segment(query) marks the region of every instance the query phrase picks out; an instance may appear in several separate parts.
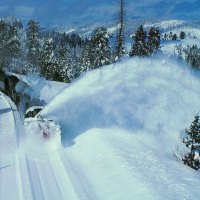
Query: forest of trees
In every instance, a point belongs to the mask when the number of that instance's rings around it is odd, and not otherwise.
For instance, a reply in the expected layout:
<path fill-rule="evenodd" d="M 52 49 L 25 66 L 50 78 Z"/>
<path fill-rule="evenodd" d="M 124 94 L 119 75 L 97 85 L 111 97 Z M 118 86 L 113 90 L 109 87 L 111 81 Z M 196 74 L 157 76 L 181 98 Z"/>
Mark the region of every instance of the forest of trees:
<path fill-rule="evenodd" d="M 152 56 L 157 53 L 161 52 L 160 45 L 161 40 L 182 40 L 186 38 L 186 33 L 182 30 L 178 36 L 172 32 L 168 34 L 164 34 L 162 38 L 158 27 L 152 27 L 148 29 L 144 29 L 142 25 L 138 27 L 136 31 L 132 36 L 132 46 L 130 52 L 127 52 L 125 44 L 125 34 L 124 5 L 122 0 L 119 13 L 119 28 L 115 34 L 115 42 L 111 41 L 111 39 L 106 28 L 102 27 L 95 28 L 95 29 L 88 37 L 82 37 L 74 32 L 70 34 L 60 33 L 53 30 L 44 31 L 40 26 L 39 22 L 30 19 L 25 26 L 25 28 L 20 20 L 13 19 L 11 20 L 0 20 L 0 69 L 6 68 L 11 71 L 23 74 L 32 73 L 39 73 L 47 79 L 63 82 L 71 82 L 73 79 L 90 70 L 119 61 L 124 57 L 131 56 L 129 57 L 138 56 L 142 57 L 147 56 Z M 200 49 L 195 45 L 184 48 L 180 43 L 175 48 L 178 59 L 183 59 L 193 68 L 200 70 Z"/>
<path fill-rule="evenodd" d="M 83 73 L 90 70 L 115 62 L 124 56 L 128 56 L 125 46 L 124 29 L 124 23 L 123 14 L 124 10 L 123 5 L 123 1 L 121 1 L 120 18 L 120 27 L 118 32 L 116 35 L 116 45 L 112 47 L 111 44 L 109 35 L 106 28 L 102 27 L 96 28 L 89 37 L 84 38 L 75 33 L 68 34 L 51 31 L 42 31 L 39 23 L 33 20 L 29 20 L 25 28 L 21 22 L 21 21 L 14 19 L 10 21 L 2 20 L 0 22 L 0 69 L 5 68 L 11 71 L 23 74 L 32 73 L 39 73 L 47 79 L 64 82 L 69 82 Z M 159 49 L 160 43 L 160 36 L 159 29 L 153 27 L 146 33 L 141 25 L 138 29 L 135 34 L 132 48 L 129 54 L 131 56 L 151 56 Z"/>
<path fill-rule="evenodd" d="M 137 56 L 141 57 L 154 56 L 156 53 L 161 52 L 160 47 L 161 37 L 159 27 L 151 27 L 148 29 L 144 29 L 142 25 L 138 27 L 136 31 L 132 36 L 132 45 L 129 53 L 127 52 L 125 44 L 125 31 L 124 10 L 124 5 L 122 0 L 121 0 L 119 24 L 119 28 L 115 36 L 115 44 L 113 44 L 106 28 L 102 27 L 95 28 L 89 37 L 82 37 L 76 33 L 67 34 L 54 31 L 46 31 L 42 30 L 39 23 L 33 20 L 29 20 L 25 28 L 20 20 L 13 19 L 9 21 L 5 20 L 0 20 L 0 72 L 4 69 L 21 74 L 35 73 L 39 74 L 49 80 L 64 82 L 68 83 L 85 72 L 119 61 L 127 56 L 132 57 Z M 182 162 L 196 170 L 200 170 L 200 117 L 197 115 L 192 123 L 191 127 L 185 130 L 188 136 L 183 141 L 189 149 L 190 151 L 181 158 Z M 186 62 L 194 68 L 200 70 L 200 49 L 195 45 L 184 48 L 181 44 L 176 45 L 178 59 L 185 59 Z M 171 32 L 167 35 L 165 33 L 163 40 L 182 40 L 186 38 L 185 32 L 181 31 L 179 36 Z"/>
<path fill-rule="evenodd" d="M 152 27 L 150 29 L 147 35 L 146 31 L 143 28 L 142 24 L 137 30 L 133 37 L 134 41 L 135 41 L 133 45 L 132 46 L 130 53 L 130 56 L 147 56 L 152 55 L 157 51 L 159 50 L 160 46 L 160 33 L 158 28 Z"/>

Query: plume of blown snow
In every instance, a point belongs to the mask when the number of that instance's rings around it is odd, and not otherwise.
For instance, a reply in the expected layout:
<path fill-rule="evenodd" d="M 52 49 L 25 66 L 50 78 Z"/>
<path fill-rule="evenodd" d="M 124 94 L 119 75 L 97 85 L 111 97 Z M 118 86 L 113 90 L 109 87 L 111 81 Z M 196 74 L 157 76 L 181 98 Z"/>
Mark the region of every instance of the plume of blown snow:
<path fill-rule="evenodd" d="M 161 139 L 160 142 L 170 148 L 176 143 L 181 140 L 185 128 L 189 126 L 195 114 L 199 112 L 200 106 L 200 80 L 198 76 L 184 64 L 161 56 L 156 58 L 132 58 L 113 65 L 106 66 L 89 72 L 79 78 L 66 88 L 62 93 L 57 96 L 47 105 L 42 113 L 45 116 L 51 116 L 60 123 L 62 130 L 62 139 L 73 139 L 84 132 L 94 128 L 110 128 L 112 127 L 129 130 L 133 133 L 138 132 L 145 132 L 149 134 L 155 134 Z"/>

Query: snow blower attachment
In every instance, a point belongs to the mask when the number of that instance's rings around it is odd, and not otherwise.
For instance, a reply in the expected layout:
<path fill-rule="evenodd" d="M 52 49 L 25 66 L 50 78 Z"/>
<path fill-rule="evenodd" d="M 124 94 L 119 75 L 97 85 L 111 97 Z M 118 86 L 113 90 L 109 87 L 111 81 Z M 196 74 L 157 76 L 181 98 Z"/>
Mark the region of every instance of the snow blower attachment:
<path fill-rule="evenodd" d="M 41 131 L 43 135 L 43 138 L 48 139 L 50 138 L 50 133 L 49 126 L 48 125 L 42 126 L 40 123 L 38 124 Z"/>
<path fill-rule="evenodd" d="M 44 118 L 40 115 L 40 111 L 44 108 L 41 106 L 35 106 L 33 107 L 29 107 L 31 108 L 27 109 L 25 118 L 24 123 L 26 129 L 34 129 L 36 134 L 40 137 L 46 140 L 49 140 L 55 138 L 53 139 L 57 141 L 57 143 L 61 143 L 60 138 L 60 126 L 57 125 L 53 120 Z"/>

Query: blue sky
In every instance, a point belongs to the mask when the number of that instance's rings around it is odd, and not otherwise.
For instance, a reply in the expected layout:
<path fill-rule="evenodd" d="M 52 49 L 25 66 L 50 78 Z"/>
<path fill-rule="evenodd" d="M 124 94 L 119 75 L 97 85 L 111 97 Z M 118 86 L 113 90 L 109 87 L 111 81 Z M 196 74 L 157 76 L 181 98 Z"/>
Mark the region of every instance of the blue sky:
<path fill-rule="evenodd" d="M 84 24 L 96 22 L 106 22 L 109 20 L 113 20 L 116 15 L 118 8 L 118 4 L 119 0 L 52 0 L 31 0 L 33 1 L 25 0 L 0 0 L 0 17 L 16 16 L 17 17 L 24 20 L 27 20 L 31 18 L 40 21 L 43 25 L 48 24 L 58 24 L 62 25 L 75 24 Z M 164 18 L 187 19 L 199 19 L 200 11 L 200 0 L 133 0 L 125 0 L 127 12 L 127 16 L 131 18 L 149 18 L 155 17 Z"/>

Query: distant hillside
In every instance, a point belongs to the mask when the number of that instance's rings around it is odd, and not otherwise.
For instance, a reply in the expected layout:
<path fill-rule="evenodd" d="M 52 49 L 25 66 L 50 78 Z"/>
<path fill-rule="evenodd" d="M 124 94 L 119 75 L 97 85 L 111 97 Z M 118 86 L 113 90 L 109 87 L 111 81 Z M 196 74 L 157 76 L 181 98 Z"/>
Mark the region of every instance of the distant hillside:
<path fill-rule="evenodd" d="M 126 23 L 126 31 L 127 35 L 130 35 L 135 32 L 136 28 L 142 24 L 146 30 L 153 26 L 158 27 L 159 27 L 162 34 L 167 33 L 171 31 L 175 33 L 180 33 L 182 30 L 186 32 L 187 36 L 191 37 L 192 38 L 200 38 L 200 21 L 194 21 L 174 20 L 164 20 L 152 19 L 148 20 L 142 19 L 139 19 L 135 20 L 128 20 Z M 93 30 L 97 27 L 102 26 L 106 27 L 111 35 L 117 33 L 115 32 L 119 29 L 118 28 L 117 22 L 111 21 L 105 24 L 103 23 L 98 23 L 89 25 L 75 26 L 56 26 L 51 29 L 55 30 L 55 31 L 63 33 L 63 32 L 68 33 L 76 32 L 77 33 L 84 37 L 85 36 L 89 36 Z"/>

